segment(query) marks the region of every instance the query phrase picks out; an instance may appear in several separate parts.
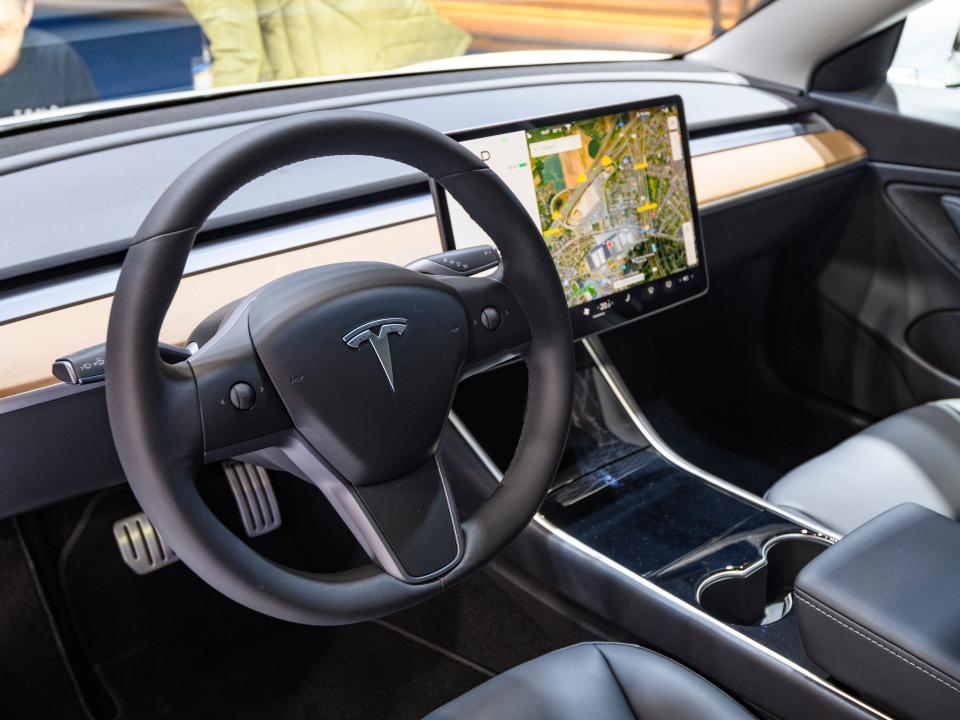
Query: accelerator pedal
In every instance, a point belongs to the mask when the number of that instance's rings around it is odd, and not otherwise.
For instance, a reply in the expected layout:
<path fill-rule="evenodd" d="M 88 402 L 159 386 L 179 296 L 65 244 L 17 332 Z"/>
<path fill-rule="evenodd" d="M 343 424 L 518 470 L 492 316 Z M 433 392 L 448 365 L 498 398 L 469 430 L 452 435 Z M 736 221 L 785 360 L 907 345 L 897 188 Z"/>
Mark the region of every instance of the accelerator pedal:
<path fill-rule="evenodd" d="M 113 526 L 113 532 L 123 560 L 137 575 L 145 575 L 177 561 L 177 556 L 165 543 L 151 521 L 145 513 L 141 512 L 115 522 Z"/>
<path fill-rule="evenodd" d="M 247 463 L 228 460 L 223 463 L 223 469 L 237 504 L 247 536 L 253 538 L 270 532 L 281 526 L 281 515 L 275 494 L 268 473 L 264 468 Z"/>
<path fill-rule="evenodd" d="M 227 461 L 223 463 L 223 469 L 236 502 L 247 537 L 257 537 L 280 527 L 281 517 L 276 497 L 267 471 L 263 468 L 246 463 Z M 178 558 L 173 550 L 169 548 L 147 515 L 141 512 L 114 522 L 113 533 L 123 561 L 138 575 L 144 575 L 176 562 Z"/>

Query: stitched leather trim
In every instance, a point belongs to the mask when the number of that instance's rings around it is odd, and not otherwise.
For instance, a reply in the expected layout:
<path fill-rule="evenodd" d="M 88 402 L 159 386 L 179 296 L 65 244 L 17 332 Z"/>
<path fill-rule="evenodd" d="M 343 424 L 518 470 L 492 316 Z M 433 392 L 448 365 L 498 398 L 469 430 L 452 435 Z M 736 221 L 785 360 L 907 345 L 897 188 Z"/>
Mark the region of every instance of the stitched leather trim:
<path fill-rule="evenodd" d="M 884 651 L 950 689 L 956 693 L 960 694 L 960 688 L 938 676 L 905 657 L 895 650 L 872 638 L 848 624 L 801 596 L 800 591 L 794 593 L 796 598 L 815 611 L 831 620 L 851 632 L 878 647 Z"/>

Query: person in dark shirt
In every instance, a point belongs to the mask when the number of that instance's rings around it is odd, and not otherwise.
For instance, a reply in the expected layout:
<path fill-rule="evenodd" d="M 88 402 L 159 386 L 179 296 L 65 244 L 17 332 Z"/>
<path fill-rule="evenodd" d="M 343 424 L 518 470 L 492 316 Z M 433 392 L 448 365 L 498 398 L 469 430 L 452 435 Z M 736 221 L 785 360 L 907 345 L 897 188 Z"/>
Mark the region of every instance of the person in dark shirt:
<path fill-rule="evenodd" d="M 0 0 L 0 116 L 21 115 L 99 100 L 85 63 L 69 45 L 51 34 L 28 27 L 33 11 L 33 0 Z"/>

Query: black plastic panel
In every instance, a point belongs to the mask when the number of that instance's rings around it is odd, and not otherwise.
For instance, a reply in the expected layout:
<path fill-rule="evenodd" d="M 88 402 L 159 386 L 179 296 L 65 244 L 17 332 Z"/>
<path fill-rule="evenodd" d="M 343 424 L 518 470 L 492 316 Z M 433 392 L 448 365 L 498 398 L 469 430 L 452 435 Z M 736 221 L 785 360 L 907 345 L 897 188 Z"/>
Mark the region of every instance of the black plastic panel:
<path fill-rule="evenodd" d="M 797 530 L 795 525 L 715 488 L 668 462 L 654 448 L 634 452 L 555 490 L 544 505 L 542 512 L 555 525 L 625 567 L 645 577 L 672 576 L 668 569 L 681 558 L 721 538 L 726 538 L 735 533 L 748 535 L 744 547 L 726 548 L 718 564 L 701 561 L 696 564 L 703 574 L 722 569 L 728 564 L 740 564 L 756 558 L 758 547 L 751 547 L 750 534 L 754 530 L 765 539 L 769 532 Z M 695 588 L 683 582 L 676 587 L 687 600 L 694 600 Z"/>
<path fill-rule="evenodd" d="M 899 43 L 904 23 L 901 21 L 848 48 L 825 61 L 815 70 L 811 83 L 811 90 L 836 91 L 853 90 L 873 86 L 884 82 Z"/>
<path fill-rule="evenodd" d="M 913 227 L 941 258 L 960 272 L 960 214 L 955 217 L 954 213 L 960 212 L 956 204 L 960 195 L 958 187 L 943 187 L 903 182 L 891 182 L 885 186 L 885 193 L 893 205 L 902 215 L 909 225 Z"/>
<path fill-rule="evenodd" d="M 0 402 L 0 457 L 2 461 L 0 488 L 0 517 L 9 516 L 84 493 L 123 482 L 124 478 L 110 433 L 103 384 L 81 386 L 59 385 L 31 392 Z"/>
<path fill-rule="evenodd" d="M 462 542 L 458 519 L 451 508 L 443 479 L 436 460 L 431 461 L 397 481 L 356 487 L 355 490 L 407 574 L 414 578 L 427 577 L 447 568 L 458 559 L 462 550 Z"/>
<path fill-rule="evenodd" d="M 941 201 L 944 196 L 958 195 L 960 176 L 954 172 L 872 163 L 864 170 L 863 179 L 845 208 L 822 223 L 803 243 L 793 243 L 782 259 L 773 354 L 776 367 L 799 387 L 876 419 L 924 402 L 960 395 L 960 382 L 938 365 L 951 346 L 945 336 L 939 343 L 942 351 L 907 337 L 913 324 L 929 314 L 960 309 L 960 237 Z M 891 122 L 886 129 L 892 135 L 900 134 L 898 123 Z"/>
<path fill-rule="evenodd" d="M 955 378 L 960 382 L 960 310 L 931 313 L 917 320 L 908 330 L 906 339 L 910 347 L 925 361 L 941 371 Z"/>

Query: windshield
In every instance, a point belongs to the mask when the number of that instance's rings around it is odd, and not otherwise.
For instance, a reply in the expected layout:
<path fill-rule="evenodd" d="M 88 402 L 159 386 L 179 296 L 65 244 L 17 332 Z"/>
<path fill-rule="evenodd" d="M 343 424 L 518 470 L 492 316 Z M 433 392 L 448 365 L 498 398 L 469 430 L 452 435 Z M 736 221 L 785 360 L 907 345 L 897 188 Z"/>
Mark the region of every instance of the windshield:
<path fill-rule="evenodd" d="M 222 88 L 250 87 L 266 83 L 326 79 L 348 75 L 416 70 L 586 61 L 655 59 L 679 54 L 706 43 L 757 8 L 765 0 L 604 0 L 600 2 L 557 0 L 183 0 L 0 0 L 0 118 L 28 120 L 87 103 L 107 103 L 174 92 L 207 93 Z"/>

